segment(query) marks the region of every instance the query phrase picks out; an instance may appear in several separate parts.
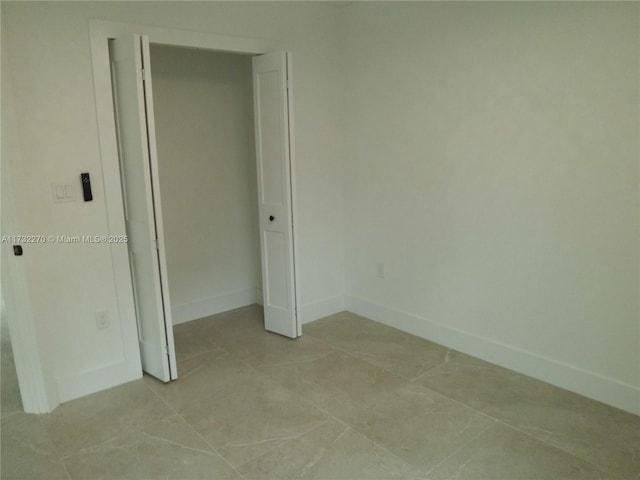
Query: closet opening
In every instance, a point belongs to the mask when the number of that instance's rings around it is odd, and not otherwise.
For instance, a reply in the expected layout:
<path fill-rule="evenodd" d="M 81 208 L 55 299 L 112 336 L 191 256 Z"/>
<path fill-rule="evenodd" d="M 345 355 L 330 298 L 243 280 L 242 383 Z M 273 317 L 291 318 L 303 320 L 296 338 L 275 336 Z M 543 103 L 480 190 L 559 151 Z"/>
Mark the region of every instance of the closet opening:
<path fill-rule="evenodd" d="M 170 293 L 172 324 L 176 325 L 250 305 L 261 312 L 262 296 L 257 182 L 255 152 L 252 56 L 207 50 L 150 44 L 159 187 L 161 192 L 168 288 Z M 180 350 L 183 341 L 176 341 L 177 359 L 189 353 Z"/>
<path fill-rule="evenodd" d="M 127 34 L 109 40 L 112 92 L 128 253 L 142 370 L 165 382 L 179 378 L 173 330 L 175 325 L 262 302 L 264 329 L 295 339 L 301 334 L 297 314 L 295 267 L 293 166 L 291 148 L 291 110 L 290 56 L 285 51 L 251 55 L 164 44 L 151 44 L 147 35 Z"/>
<path fill-rule="evenodd" d="M 166 273 L 170 295 L 173 326 L 253 304 L 253 314 L 262 312 L 262 296 L 257 181 L 255 154 L 254 112 L 251 56 L 206 50 L 150 44 L 156 138 L 167 269 Z M 175 335 L 177 359 L 196 351 L 187 347 L 183 339 Z"/>

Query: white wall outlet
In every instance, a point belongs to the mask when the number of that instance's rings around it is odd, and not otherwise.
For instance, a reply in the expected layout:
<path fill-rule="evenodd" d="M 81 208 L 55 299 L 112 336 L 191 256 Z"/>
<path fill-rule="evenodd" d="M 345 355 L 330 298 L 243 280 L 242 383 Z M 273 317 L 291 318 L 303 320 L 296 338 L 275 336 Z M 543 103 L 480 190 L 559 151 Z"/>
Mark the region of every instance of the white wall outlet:
<path fill-rule="evenodd" d="M 377 262 L 375 265 L 376 274 L 377 278 L 382 279 L 384 279 L 385 274 L 384 273 L 384 264 L 380 262 Z"/>
<path fill-rule="evenodd" d="M 97 329 L 100 330 L 107 329 L 110 325 L 108 315 L 106 311 L 100 311 L 102 312 L 97 312 L 95 313 L 96 325 Z"/>

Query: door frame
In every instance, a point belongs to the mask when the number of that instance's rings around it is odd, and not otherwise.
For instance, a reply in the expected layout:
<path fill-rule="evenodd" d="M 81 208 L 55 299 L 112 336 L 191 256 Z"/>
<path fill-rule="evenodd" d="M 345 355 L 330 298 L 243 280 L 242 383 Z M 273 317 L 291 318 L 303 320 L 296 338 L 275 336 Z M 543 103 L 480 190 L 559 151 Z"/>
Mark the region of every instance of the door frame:
<path fill-rule="evenodd" d="M 125 233 L 125 224 L 117 140 L 108 41 L 117 36 L 136 33 L 148 36 L 150 43 L 171 46 L 193 48 L 254 56 L 276 50 L 284 50 L 283 46 L 277 42 L 269 40 L 224 36 L 212 34 L 133 24 L 91 20 L 89 24 L 93 75 L 101 164 L 109 235 L 120 235 Z M 139 352 L 137 341 L 137 328 L 132 283 L 127 244 L 110 244 L 111 257 L 119 308 L 119 316 L 123 333 L 127 331 L 136 338 L 135 349 Z M 293 236 L 294 297 L 298 334 L 301 335 L 301 323 L 299 303 L 300 281 L 297 269 L 298 254 L 295 161 L 293 138 L 293 115 L 292 88 L 288 89 L 288 110 L 290 121 L 289 129 Z M 133 343 L 125 342 L 126 347 L 133 350 Z M 139 364 L 136 369 L 141 370 Z"/>
<path fill-rule="evenodd" d="M 14 255 L 12 243 L 3 243 L 0 250 L 1 277 L 0 282 L 0 293 L 4 301 L 4 307 L 0 314 L 6 318 L 23 409 L 27 413 L 41 414 L 52 411 L 60 402 L 54 372 L 50 361 L 51 353 L 47 348 L 47 343 L 38 332 L 32 308 L 31 293 L 28 281 L 28 257 Z M 5 97 L 1 117 L 2 128 L 1 132 L 0 193 L 1 214 L 0 227 L 3 235 L 15 235 L 23 230 L 13 177 L 13 162 L 21 157 L 21 146 L 17 136 L 18 126 L 14 102 L 11 74 L 2 74 L 3 93 L 8 93 Z"/>

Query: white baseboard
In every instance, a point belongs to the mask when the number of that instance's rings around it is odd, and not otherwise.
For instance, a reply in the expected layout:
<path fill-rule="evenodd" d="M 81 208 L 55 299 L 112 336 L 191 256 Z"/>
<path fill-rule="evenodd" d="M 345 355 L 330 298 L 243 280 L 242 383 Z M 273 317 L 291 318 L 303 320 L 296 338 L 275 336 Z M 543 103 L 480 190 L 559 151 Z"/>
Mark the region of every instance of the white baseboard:
<path fill-rule="evenodd" d="M 532 377 L 635 414 L 640 415 L 640 387 L 628 384 L 527 351 L 461 330 L 437 323 L 403 311 L 383 306 L 367 299 L 345 295 L 346 310 L 420 337 Z"/>
<path fill-rule="evenodd" d="M 262 290 L 255 288 L 249 288 L 243 290 L 208 298 L 198 301 L 190 303 L 178 305 L 173 305 L 171 309 L 173 324 L 175 325 L 205 317 L 238 308 L 257 303 L 262 305 Z"/>
<path fill-rule="evenodd" d="M 340 312 L 345 310 L 345 299 L 343 295 L 339 295 L 334 297 L 333 297 L 302 306 L 300 311 L 301 319 L 301 323 L 303 324 Z"/>

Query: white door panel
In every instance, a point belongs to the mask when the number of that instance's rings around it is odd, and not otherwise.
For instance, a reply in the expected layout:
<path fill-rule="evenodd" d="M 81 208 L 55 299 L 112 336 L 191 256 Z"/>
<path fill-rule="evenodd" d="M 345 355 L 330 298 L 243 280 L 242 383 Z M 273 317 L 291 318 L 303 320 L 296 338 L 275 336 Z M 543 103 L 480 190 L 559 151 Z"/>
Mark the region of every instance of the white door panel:
<path fill-rule="evenodd" d="M 298 336 L 298 323 L 296 307 L 291 182 L 291 165 L 289 135 L 289 102 L 287 90 L 288 57 L 284 51 L 253 57 L 254 107 L 259 206 L 265 328 L 270 331 L 293 338 Z"/>
<path fill-rule="evenodd" d="M 155 129 L 153 117 L 152 88 L 150 75 L 148 38 L 138 35 L 129 35 L 112 41 L 110 47 L 111 64 L 125 211 L 125 220 L 129 244 L 129 251 L 136 308 L 142 364 L 144 371 L 165 382 L 177 378 L 170 305 L 167 288 L 160 199 L 157 177 L 157 158 L 155 146 Z"/>

